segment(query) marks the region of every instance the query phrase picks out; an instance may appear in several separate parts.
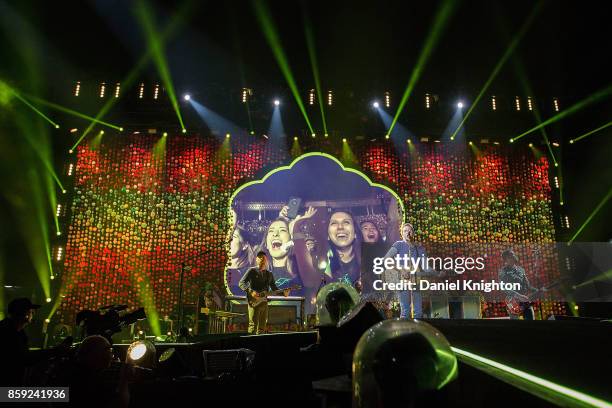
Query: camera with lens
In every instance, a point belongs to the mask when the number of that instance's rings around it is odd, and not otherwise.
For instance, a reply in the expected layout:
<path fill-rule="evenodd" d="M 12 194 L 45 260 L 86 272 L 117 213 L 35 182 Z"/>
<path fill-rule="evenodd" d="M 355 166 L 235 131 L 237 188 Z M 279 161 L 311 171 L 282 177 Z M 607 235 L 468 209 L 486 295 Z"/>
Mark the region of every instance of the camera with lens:
<path fill-rule="evenodd" d="M 138 321 L 146 318 L 146 314 L 144 308 L 139 308 L 131 312 L 125 312 L 127 305 L 110 305 L 96 311 L 92 310 L 83 310 L 77 313 L 76 320 L 77 326 L 82 328 L 83 338 L 92 335 L 101 335 L 105 337 L 110 341 L 113 334 L 120 332 L 125 327 Z"/>

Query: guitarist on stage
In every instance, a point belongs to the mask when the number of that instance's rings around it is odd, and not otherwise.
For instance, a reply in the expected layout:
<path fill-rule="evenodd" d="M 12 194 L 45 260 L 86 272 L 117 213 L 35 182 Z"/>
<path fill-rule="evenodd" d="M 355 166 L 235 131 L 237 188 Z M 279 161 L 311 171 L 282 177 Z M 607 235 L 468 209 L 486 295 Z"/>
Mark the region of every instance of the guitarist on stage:
<path fill-rule="evenodd" d="M 508 249 L 502 252 L 502 258 L 504 265 L 499 272 L 499 280 L 502 281 L 512 283 L 521 283 L 521 289 L 520 293 L 515 291 L 508 291 L 507 293 L 508 297 L 517 299 L 520 303 L 520 312 L 525 320 L 534 320 L 534 311 L 530 301 L 529 294 L 537 290 L 529 282 L 524 269 L 518 265 L 518 258 L 512 249 Z M 509 312 L 511 318 L 518 318 L 519 316 Z"/>
<path fill-rule="evenodd" d="M 259 299 L 262 292 L 275 291 L 280 291 L 275 283 L 275 279 L 272 273 L 267 269 L 268 265 L 266 253 L 261 250 L 256 257 L 256 267 L 249 268 L 239 281 L 239 287 L 247 293 L 248 303 L 248 334 L 258 334 L 261 332 L 265 332 L 268 318 L 268 305 L 267 301 L 261 302 L 255 306 L 250 305 Z M 285 289 L 283 293 L 285 297 L 288 296 L 290 289 Z"/>

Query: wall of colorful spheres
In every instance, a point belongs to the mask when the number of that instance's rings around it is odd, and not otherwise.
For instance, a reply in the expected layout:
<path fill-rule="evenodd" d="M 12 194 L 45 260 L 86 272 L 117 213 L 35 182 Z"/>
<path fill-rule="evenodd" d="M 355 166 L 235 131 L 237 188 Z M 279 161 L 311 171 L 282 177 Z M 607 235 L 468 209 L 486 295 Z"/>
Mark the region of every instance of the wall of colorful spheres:
<path fill-rule="evenodd" d="M 160 149 L 159 136 L 136 134 L 132 135 L 105 135 L 100 144 L 81 144 L 77 150 L 69 215 L 69 224 L 59 290 L 62 301 L 53 320 L 72 325 L 77 311 L 84 309 L 97 309 L 108 304 L 126 304 L 131 307 L 145 306 L 149 319 L 176 319 L 182 263 L 188 266 L 184 272 L 184 301 L 193 304 L 206 283 L 217 285 L 224 294 L 223 279 L 227 256 L 229 219 L 228 206 L 231 194 L 237 187 L 293 160 L 289 146 L 253 136 L 220 139 L 207 135 L 169 135 Z M 555 241 L 548 162 L 545 157 L 536 158 L 530 149 L 500 145 L 481 145 L 477 151 L 455 143 L 427 143 L 398 146 L 389 141 L 371 142 L 349 142 L 353 155 L 349 166 L 360 170 L 374 181 L 391 187 L 404 202 L 407 219 L 415 225 L 417 239 L 424 243 L 504 243 L 518 243 L 544 245 Z M 301 150 L 326 152 L 342 159 L 342 142 L 326 141 Z M 502 316 L 507 312 L 502 301 L 483 302 L 483 315 Z M 538 279 L 548 281 L 559 276 L 553 254 L 546 254 L 549 261 Z M 544 313 L 565 313 L 564 304 L 546 301 Z M 534 262 L 535 253 L 523 254 L 522 263 Z M 483 279 L 497 279 L 497 266 Z"/>

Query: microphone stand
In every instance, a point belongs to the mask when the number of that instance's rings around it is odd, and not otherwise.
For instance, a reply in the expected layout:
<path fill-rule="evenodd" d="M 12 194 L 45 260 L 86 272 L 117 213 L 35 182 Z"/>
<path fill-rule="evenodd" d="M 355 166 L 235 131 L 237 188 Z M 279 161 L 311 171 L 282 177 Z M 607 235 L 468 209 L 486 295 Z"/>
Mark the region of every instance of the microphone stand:
<path fill-rule="evenodd" d="M 187 328 L 188 327 L 184 327 L 184 306 L 183 302 L 184 282 L 184 273 L 188 268 L 191 269 L 191 267 L 186 265 L 186 261 L 190 261 L 199 256 L 212 252 L 214 252 L 210 250 L 204 250 L 188 258 L 185 258 L 181 264 L 180 268 L 179 289 L 179 304 L 178 319 L 177 323 L 178 331 L 177 342 L 187 342 L 187 337 L 189 337 L 189 332 Z M 200 313 L 197 310 L 196 313 Z"/>

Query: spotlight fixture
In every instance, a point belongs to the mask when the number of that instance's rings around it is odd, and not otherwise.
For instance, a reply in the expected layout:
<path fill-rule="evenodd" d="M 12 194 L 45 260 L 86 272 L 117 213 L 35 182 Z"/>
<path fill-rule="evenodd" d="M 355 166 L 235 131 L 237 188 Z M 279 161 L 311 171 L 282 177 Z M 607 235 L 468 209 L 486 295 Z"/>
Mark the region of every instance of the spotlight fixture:
<path fill-rule="evenodd" d="M 251 130 L 250 133 L 251 135 L 255 135 L 255 131 Z"/>
<path fill-rule="evenodd" d="M 56 234 L 57 236 L 61 236 L 61 232 L 59 231 L 57 231 Z"/>
<path fill-rule="evenodd" d="M 226 133 L 226 138 L 230 138 L 231 136 L 231 134 L 230 133 Z"/>
<path fill-rule="evenodd" d="M 312 138 L 315 138 L 316 136 L 315 132 L 314 134 L 313 132 L 311 135 Z"/>
<path fill-rule="evenodd" d="M 572 139 L 568 142 L 571 144 L 575 143 L 574 142 L 574 140 Z"/>
<path fill-rule="evenodd" d="M 385 136 L 385 139 L 389 139 L 390 137 L 389 133 L 388 135 L 387 133 Z"/>
<path fill-rule="evenodd" d="M 533 147 L 533 143 L 529 143 L 529 147 Z"/>
<path fill-rule="evenodd" d="M 326 133 L 325 132 L 324 137 L 328 137 L 328 133 Z"/>
<path fill-rule="evenodd" d="M 57 123 L 55 126 L 56 129 L 59 129 L 60 127 Z"/>
<path fill-rule="evenodd" d="M 458 102 L 457 104 L 457 108 L 462 109 L 464 106 L 463 102 Z"/>
<path fill-rule="evenodd" d="M 185 94 L 183 98 L 184 98 L 185 101 L 189 101 L 191 98 L 190 94 Z"/>
<path fill-rule="evenodd" d="M 80 93 L 80 90 L 81 86 L 80 81 L 77 81 L 74 91 L 74 96 L 76 96 L 78 97 Z"/>
<path fill-rule="evenodd" d="M 183 134 L 187 133 L 187 129 L 183 128 L 182 131 Z"/>
<path fill-rule="evenodd" d="M 53 300 L 49 297 L 47 299 L 46 297 L 46 302 L 49 303 Z"/>
<path fill-rule="evenodd" d="M 408 140 L 407 138 L 407 143 L 411 144 L 412 142 L 410 138 Z"/>
<path fill-rule="evenodd" d="M 298 138 L 296 135 L 294 138 L 294 141 L 297 141 L 298 139 Z"/>
<path fill-rule="evenodd" d="M 333 94 L 332 90 L 328 90 L 327 97 L 327 102 L 328 106 L 332 106 L 333 102 Z"/>
<path fill-rule="evenodd" d="M 470 146 L 474 144 L 472 143 L 474 142 L 470 141 L 468 143 Z"/>
<path fill-rule="evenodd" d="M 167 132 L 163 132 L 162 136 L 165 137 L 169 136 L 168 135 L 168 133 Z"/>
<path fill-rule="evenodd" d="M 143 368 L 153 368 L 157 360 L 156 353 L 156 349 L 153 343 L 149 341 L 145 340 L 139 340 L 129 345 L 127 352 L 127 362 Z"/>
<path fill-rule="evenodd" d="M 344 138 L 342 139 L 343 143 L 346 143 L 348 141 L 346 140 L 348 139 Z"/>
<path fill-rule="evenodd" d="M 391 103 L 390 96 L 390 92 L 386 91 L 385 94 L 385 107 L 389 108 Z"/>
<path fill-rule="evenodd" d="M 314 105 L 315 99 L 315 89 L 310 89 L 309 94 L 309 105 Z"/>
<path fill-rule="evenodd" d="M 372 106 L 377 109 L 377 107 L 378 109 L 380 105 L 379 102 L 375 101 L 376 102 L 373 102 Z"/>
<path fill-rule="evenodd" d="M 280 101 L 279 99 L 275 99 L 273 102 L 275 106 L 279 106 L 280 105 Z"/>
<path fill-rule="evenodd" d="M 48 323 L 46 324 L 50 323 L 50 319 L 46 318 L 44 321 L 46 322 L 44 323 Z"/>

